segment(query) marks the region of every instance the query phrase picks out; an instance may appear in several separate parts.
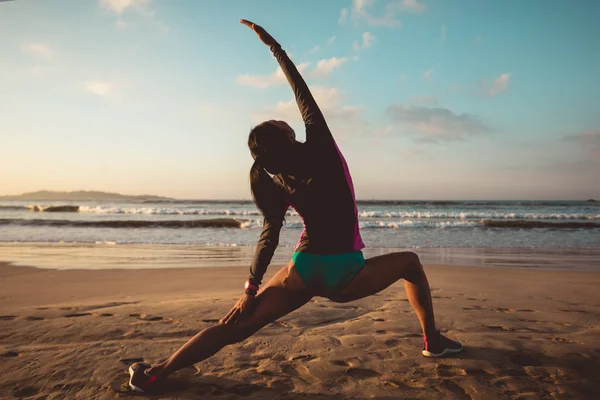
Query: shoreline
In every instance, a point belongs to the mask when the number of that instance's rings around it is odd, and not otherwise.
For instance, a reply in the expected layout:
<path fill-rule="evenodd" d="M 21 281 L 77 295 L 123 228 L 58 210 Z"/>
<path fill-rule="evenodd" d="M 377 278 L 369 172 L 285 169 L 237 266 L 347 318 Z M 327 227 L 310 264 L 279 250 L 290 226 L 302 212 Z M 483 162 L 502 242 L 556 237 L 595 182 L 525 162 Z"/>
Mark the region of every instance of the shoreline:
<path fill-rule="evenodd" d="M 88 269 L 92 270 L 115 269 L 207 268 L 216 268 L 249 266 L 254 256 L 255 246 L 236 246 L 193 244 L 123 244 L 101 243 L 14 243 L 0 242 L 0 261 L 5 261 L 17 265 L 34 265 L 39 268 L 56 269 Z M 431 264 L 452 266 L 501 267 L 523 269 L 581 271 L 600 272 L 600 248 L 519 248 L 507 247 L 391 248 L 368 247 L 362 250 L 366 258 L 372 257 L 396 251 L 412 251 L 418 254 L 423 264 Z M 272 263 L 278 265 L 287 264 L 292 257 L 293 247 L 279 247 L 275 252 Z"/>

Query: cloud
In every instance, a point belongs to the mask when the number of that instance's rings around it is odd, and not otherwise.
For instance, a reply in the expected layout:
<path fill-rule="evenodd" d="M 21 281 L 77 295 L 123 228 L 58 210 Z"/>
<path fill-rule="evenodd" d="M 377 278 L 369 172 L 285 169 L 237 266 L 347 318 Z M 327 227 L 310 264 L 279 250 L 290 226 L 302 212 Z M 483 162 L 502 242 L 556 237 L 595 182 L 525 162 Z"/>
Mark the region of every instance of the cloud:
<path fill-rule="evenodd" d="M 338 57 L 333 57 L 329 59 L 323 59 L 318 61 L 317 65 L 313 71 L 313 74 L 317 76 L 322 76 L 330 74 L 334 69 L 339 67 L 348 61 L 348 57 L 336 58 Z"/>
<path fill-rule="evenodd" d="M 360 117 L 363 107 L 353 106 L 341 106 L 343 96 L 343 92 L 336 88 L 319 86 L 310 86 L 311 92 L 323 113 L 328 120 L 343 122 L 351 124 L 360 121 Z M 271 119 L 280 119 L 289 121 L 293 121 L 299 119 L 300 115 L 296 101 L 293 99 L 289 101 L 280 102 L 273 106 L 268 107 L 253 115 L 256 121 L 261 121 Z"/>
<path fill-rule="evenodd" d="M 568 140 L 572 140 L 578 142 L 582 150 L 586 155 L 589 160 L 596 161 L 600 161 L 600 128 L 595 130 L 587 131 L 583 131 L 577 134 L 568 136 L 565 138 Z"/>
<path fill-rule="evenodd" d="M 312 54 L 318 52 L 320 50 L 320 46 L 319 45 L 315 45 L 309 52 L 309 54 Z"/>
<path fill-rule="evenodd" d="M 335 41 L 336 37 L 334 36 L 333 36 L 329 38 L 327 42 L 327 45 L 332 45 Z"/>
<path fill-rule="evenodd" d="M 502 92 L 506 91 L 508 88 L 509 81 L 511 77 L 512 73 L 503 73 L 498 77 L 494 80 L 491 86 L 487 92 L 488 95 L 492 97 L 497 95 Z"/>
<path fill-rule="evenodd" d="M 446 39 L 447 31 L 446 25 L 443 25 L 441 28 L 440 39 L 442 43 L 445 43 Z"/>
<path fill-rule="evenodd" d="M 435 69 L 432 67 L 423 73 L 423 75 L 424 79 L 429 80 L 427 81 L 431 80 L 433 70 Z"/>
<path fill-rule="evenodd" d="M 348 9 L 344 8 L 342 10 L 341 8 L 340 15 L 338 21 L 339 24 L 345 24 L 347 20 L 348 16 Z"/>
<path fill-rule="evenodd" d="M 422 13 L 426 8 L 426 6 L 422 4 L 417 0 L 404 0 L 394 4 L 394 7 L 396 7 L 400 10 L 405 12 L 414 13 L 419 14 L 417 13 Z"/>
<path fill-rule="evenodd" d="M 274 73 L 267 75 L 254 75 L 248 74 L 238 75 L 236 78 L 236 82 L 241 85 L 254 87 L 261 88 L 266 88 L 278 84 L 286 83 L 287 81 L 283 72 L 279 66 Z M 311 64 L 308 62 L 297 65 L 297 69 L 301 72 L 307 68 Z"/>
<path fill-rule="evenodd" d="M 372 43 L 376 40 L 375 36 L 368 32 L 364 32 L 361 37 L 362 41 L 357 40 L 353 42 L 353 49 L 357 51 L 361 49 L 367 48 L 371 46 Z"/>
<path fill-rule="evenodd" d="M 107 96 L 113 93 L 116 89 L 114 84 L 108 82 L 98 81 L 88 81 L 84 83 L 84 88 L 88 91 L 94 94 L 101 96 Z"/>
<path fill-rule="evenodd" d="M 103 7 L 116 14 L 121 15 L 128 9 L 132 9 L 139 10 L 145 9 L 150 0 L 101 0 L 100 3 Z"/>
<path fill-rule="evenodd" d="M 433 142 L 453 140 L 460 140 L 470 135 L 486 133 L 491 130 L 481 123 L 478 119 L 471 115 L 467 114 L 456 114 L 445 108 L 431 108 L 423 106 L 419 106 L 403 104 L 395 104 L 388 107 L 386 112 L 394 121 L 409 126 L 414 132 L 420 136 L 420 141 L 429 142 Z"/>
<path fill-rule="evenodd" d="M 392 1 L 386 5 L 384 14 L 381 16 L 375 16 L 371 14 L 369 10 L 374 5 L 374 0 L 354 0 L 353 4 L 351 18 L 356 21 L 361 21 L 371 26 L 396 27 L 400 26 L 401 22 L 397 17 L 397 13 L 412 13 L 416 14 L 421 13 L 427 8 L 417 0 L 412 0 Z M 346 21 L 348 12 L 346 8 L 345 14 L 344 21 Z"/>
<path fill-rule="evenodd" d="M 124 29 L 130 25 L 123 19 L 123 15 L 131 11 L 145 18 L 146 20 L 157 28 L 161 34 L 165 35 L 170 32 L 170 28 L 164 23 L 156 17 L 156 12 L 148 7 L 152 0 L 100 0 L 100 5 L 104 8 L 118 16 L 118 18 L 115 22 L 115 26 L 119 29 Z"/>
<path fill-rule="evenodd" d="M 371 0 L 354 0 L 354 6 L 352 12 L 353 19 L 363 21 L 368 25 L 374 26 L 395 27 L 400 26 L 401 22 L 395 16 L 395 10 L 394 3 L 391 3 L 386 6 L 386 10 L 384 16 L 376 17 L 370 14 L 367 9 L 371 7 L 374 2 Z"/>
<path fill-rule="evenodd" d="M 22 49 L 30 53 L 38 55 L 42 57 L 49 58 L 53 57 L 53 53 L 49 46 L 43 44 L 37 43 L 33 43 L 29 42 L 31 43 L 26 43 L 22 45 Z"/>
<path fill-rule="evenodd" d="M 418 97 L 414 97 L 410 100 L 413 102 L 416 102 L 434 105 L 438 103 L 438 101 L 436 97 L 432 96 L 416 96 Z"/>

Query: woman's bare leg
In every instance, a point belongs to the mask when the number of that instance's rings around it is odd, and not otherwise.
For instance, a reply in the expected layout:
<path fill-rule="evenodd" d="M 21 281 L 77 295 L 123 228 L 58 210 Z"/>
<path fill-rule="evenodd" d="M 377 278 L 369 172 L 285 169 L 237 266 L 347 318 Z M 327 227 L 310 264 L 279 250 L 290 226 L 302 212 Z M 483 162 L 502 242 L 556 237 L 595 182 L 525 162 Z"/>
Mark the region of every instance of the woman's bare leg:
<path fill-rule="evenodd" d="M 408 299 L 416 313 L 422 328 L 424 336 L 434 337 L 437 333 L 429 284 L 426 276 L 417 254 L 410 252 L 396 252 L 367 259 L 364 267 L 345 288 L 333 296 L 328 296 L 332 300 L 338 302 L 347 302 L 357 300 L 380 292 L 400 279 L 405 279 L 405 288 Z"/>
<path fill-rule="evenodd" d="M 203 330 L 193 337 L 167 360 L 154 366 L 147 372 L 151 375 L 155 375 L 159 380 L 178 370 L 199 362 L 213 355 L 226 346 L 244 340 L 268 324 L 306 304 L 312 297 L 294 268 L 292 262 L 277 272 L 264 288 L 260 291 L 255 300 L 254 309 L 251 315 L 241 321 L 227 324 L 221 323 Z"/>

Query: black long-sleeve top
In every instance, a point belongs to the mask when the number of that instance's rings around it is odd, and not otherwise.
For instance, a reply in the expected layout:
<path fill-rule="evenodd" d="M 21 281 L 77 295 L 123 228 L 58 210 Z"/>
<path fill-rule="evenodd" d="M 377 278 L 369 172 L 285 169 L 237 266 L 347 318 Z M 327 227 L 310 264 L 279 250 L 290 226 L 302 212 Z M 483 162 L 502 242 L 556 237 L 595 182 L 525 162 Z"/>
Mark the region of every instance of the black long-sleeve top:
<path fill-rule="evenodd" d="M 292 89 L 306 128 L 306 145 L 309 149 L 310 159 L 305 160 L 310 177 L 300 180 L 285 176 L 279 176 L 294 189 L 288 192 L 288 204 L 272 217 L 263 220 L 263 229 L 257 244 L 254 258 L 250 268 L 250 282 L 255 285 L 259 285 L 278 245 L 280 232 L 287 209 L 292 206 L 304 220 L 304 230 L 294 251 L 303 251 L 316 254 L 336 254 L 356 251 L 365 247 L 359 232 L 357 209 L 353 185 L 347 164 L 336 143 L 327 125 L 323 115 L 303 78 L 284 50 L 278 44 L 270 47 Z"/>

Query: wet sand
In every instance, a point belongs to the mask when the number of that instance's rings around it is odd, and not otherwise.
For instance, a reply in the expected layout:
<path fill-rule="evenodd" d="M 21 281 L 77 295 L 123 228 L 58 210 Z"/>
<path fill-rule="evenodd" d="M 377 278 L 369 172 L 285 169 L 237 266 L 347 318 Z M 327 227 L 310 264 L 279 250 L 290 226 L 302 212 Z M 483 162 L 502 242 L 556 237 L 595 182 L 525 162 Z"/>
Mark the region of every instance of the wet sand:
<path fill-rule="evenodd" d="M 422 343 L 418 322 L 407 301 L 401 282 L 372 297 L 341 305 L 318 297 L 302 308 L 268 326 L 244 342 L 227 347 L 212 358 L 173 375 L 168 386 L 169 393 L 148 398 L 175 399 L 418 399 L 594 399 L 600 388 L 600 274 L 587 272 L 425 265 L 431 284 L 438 325 L 450 336 L 464 342 L 465 352 L 447 359 L 424 359 L 420 354 Z M 218 322 L 241 293 L 240 287 L 247 275 L 247 267 L 152 269 L 58 270 L 0 264 L 0 399 L 115 399 L 128 397 L 116 392 L 126 380 L 126 366 L 139 359 L 154 362 L 165 358 L 200 330 Z M 271 266 L 267 279 L 279 268 Z"/>

